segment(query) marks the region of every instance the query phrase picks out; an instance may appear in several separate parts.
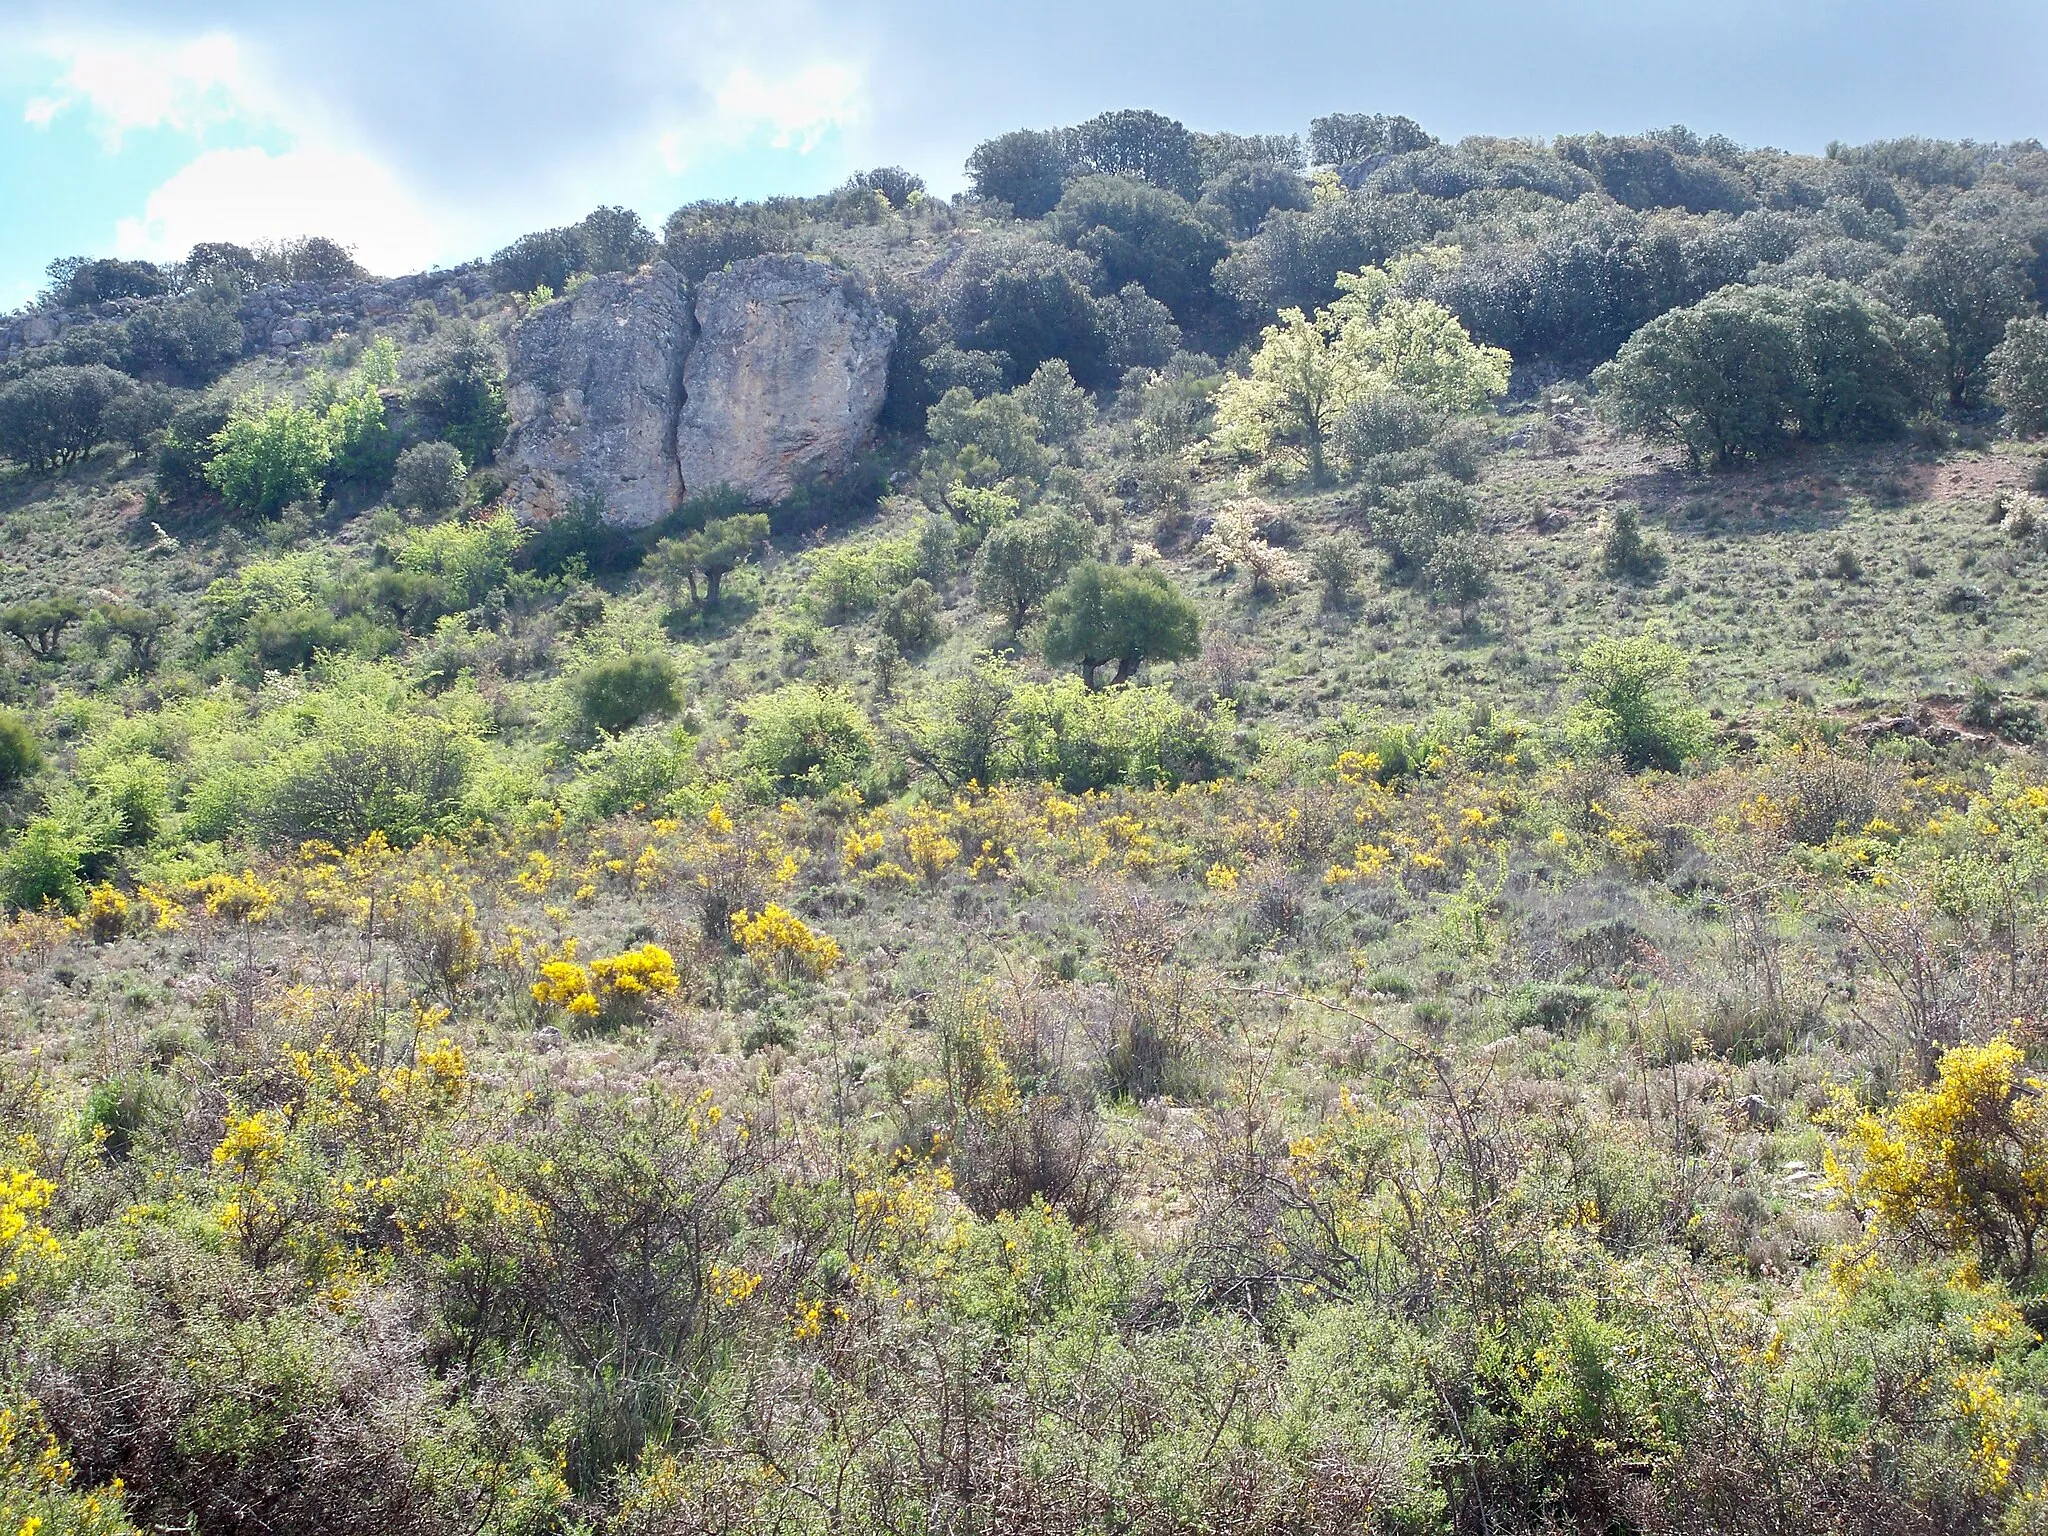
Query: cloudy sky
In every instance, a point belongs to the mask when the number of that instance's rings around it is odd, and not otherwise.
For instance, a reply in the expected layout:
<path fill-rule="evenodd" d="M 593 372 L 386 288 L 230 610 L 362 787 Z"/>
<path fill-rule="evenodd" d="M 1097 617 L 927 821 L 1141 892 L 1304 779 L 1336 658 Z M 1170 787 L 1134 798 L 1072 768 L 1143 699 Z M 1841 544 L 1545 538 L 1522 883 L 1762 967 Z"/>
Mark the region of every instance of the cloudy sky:
<path fill-rule="evenodd" d="M 1920 133 L 1981 139 L 2048 138 L 2048 6 L 2037 0 L 1435 0 L 1047 0 L 996 6 L 965 0 L 372 0 L 0 0 L 0 310 L 29 298 L 51 258 L 74 253 L 175 257 L 197 240 L 332 234 L 380 272 L 457 262 L 606 202 L 633 205 L 653 224 L 690 198 L 817 192 L 867 164 L 904 163 L 941 191 L 957 190 L 965 151 L 995 131 L 1076 121 L 1110 107 L 1147 105 L 1209 130 L 1295 131 L 1330 110 L 1403 111 L 1442 136 L 1632 130 L 1679 121 L 1749 142 L 1817 152 L 1826 142 Z"/>

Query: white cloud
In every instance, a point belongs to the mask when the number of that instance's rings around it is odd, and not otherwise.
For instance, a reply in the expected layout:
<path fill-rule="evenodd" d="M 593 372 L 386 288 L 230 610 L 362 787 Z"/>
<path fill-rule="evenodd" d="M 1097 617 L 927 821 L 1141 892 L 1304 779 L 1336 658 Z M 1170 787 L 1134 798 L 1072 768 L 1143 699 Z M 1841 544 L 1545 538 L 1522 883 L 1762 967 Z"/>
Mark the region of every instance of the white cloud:
<path fill-rule="evenodd" d="M 124 134 L 133 130 L 165 128 L 194 135 L 220 123 L 263 124 L 278 119 L 277 102 L 235 37 L 216 31 L 175 44 L 156 39 L 61 38 L 44 42 L 37 50 L 62 62 L 52 93 L 30 99 L 23 120 L 43 128 L 65 111 L 81 108 L 90 114 L 109 151 L 118 151 Z"/>
<path fill-rule="evenodd" d="M 308 146 L 273 153 L 254 147 L 206 151 L 150 194 L 141 215 L 117 222 L 116 249 L 123 257 L 177 258 L 201 240 L 229 240 L 244 244 L 325 233 L 354 248 L 358 259 L 372 271 L 391 274 L 421 269 L 449 256 L 454 235 L 449 221 L 412 192 L 389 168 L 361 152 Z"/>
<path fill-rule="evenodd" d="M 864 72 L 854 64 L 839 60 L 823 60 L 785 74 L 765 75 L 748 65 L 733 66 L 718 80 L 709 84 L 710 108 L 705 114 L 660 136 L 661 156 L 671 174 L 682 174 L 711 155 L 757 145 L 809 155 L 829 139 L 859 127 L 868 112 Z"/>

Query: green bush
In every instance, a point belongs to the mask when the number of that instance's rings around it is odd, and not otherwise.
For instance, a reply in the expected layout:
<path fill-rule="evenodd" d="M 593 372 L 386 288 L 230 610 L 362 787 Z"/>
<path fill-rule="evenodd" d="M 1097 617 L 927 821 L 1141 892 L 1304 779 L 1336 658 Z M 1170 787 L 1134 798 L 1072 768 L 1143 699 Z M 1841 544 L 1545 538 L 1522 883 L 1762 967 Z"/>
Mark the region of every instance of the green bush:
<path fill-rule="evenodd" d="M 1786 289 L 1730 286 L 1685 309 L 1672 310 L 1643 327 L 1594 376 L 1601 412 L 1625 432 L 1682 446 L 1692 467 L 1737 464 L 1782 451 L 1795 436 L 1821 442 L 1896 437 L 1933 391 L 1935 337 L 1924 320 L 1909 324 L 1887 306 L 1842 283 L 1809 278 Z"/>
<path fill-rule="evenodd" d="M 68 913 L 79 911 L 84 902 L 83 861 L 92 850 L 90 837 L 56 817 L 46 817 L 30 822 L 0 856 L 0 895 L 12 910 L 38 910 L 49 906 Z"/>
<path fill-rule="evenodd" d="M 111 368 L 96 364 L 85 367 L 47 367 L 0 387 L 0 455 L 36 469 L 55 469 L 81 460 L 110 436 L 109 414 L 117 401 L 135 391 L 134 381 Z"/>
<path fill-rule="evenodd" d="M 511 423 L 503 395 L 503 369 L 495 350 L 474 326 L 465 322 L 447 327 L 429 355 L 423 377 L 408 393 L 407 405 L 427 433 L 454 446 L 472 468 L 491 462 Z"/>
<path fill-rule="evenodd" d="M 461 504 L 467 474 L 461 453 L 451 443 L 433 441 L 414 444 L 397 456 L 387 497 L 393 505 L 435 516 L 449 512 Z"/>
<path fill-rule="evenodd" d="M 238 401 L 227 423 L 212 439 L 213 452 L 203 474 L 229 507 L 253 516 L 273 517 L 293 502 L 318 500 L 324 488 L 332 451 L 328 424 L 320 413 L 280 398 L 267 403 L 253 394 Z"/>
<path fill-rule="evenodd" d="M 2026 317 L 2009 320 L 2001 344 L 1989 354 L 1992 398 L 2005 410 L 2008 424 L 2014 434 L 2025 437 L 2048 432 L 2048 319 Z"/>
<path fill-rule="evenodd" d="M 433 578 L 446 586 L 456 609 L 473 608 L 506 582 L 525 535 L 509 511 L 463 521 L 447 521 L 408 531 L 394 543 L 391 559 L 398 570 Z"/>
<path fill-rule="evenodd" d="M 1566 716 L 1567 732 L 1580 752 L 1594 757 L 1613 759 L 1632 771 L 1651 769 L 1673 771 L 1704 752 L 1711 741 L 1712 723 L 1683 690 L 1689 659 L 1675 646 L 1647 632 L 1635 637 L 1604 637 L 1586 648 L 1573 667 L 1581 697 Z"/>
<path fill-rule="evenodd" d="M 875 753 L 874 734 L 865 716 L 843 691 L 797 682 L 747 702 L 747 723 L 740 756 L 745 772 L 758 793 L 768 797 L 825 794 L 858 782 L 868 771 Z"/>
<path fill-rule="evenodd" d="M 682 681 L 674 663 L 665 653 L 644 651 L 602 659 L 585 668 L 573 681 L 572 689 L 581 722 L 590 729 L 612 735 L 621 732 L 652 715 L 673 713 L 681 704 Z"/>
<path fill-rule="evenodd" d="M 877 625 L 879 631 L 904 655 L 920 654 L 936 644 L 944 629 L 940 598 L 931 583 L 920 576 L 883 599 L 878 606 Z"/>
<path fill-rule="evenodd" d="M 312 839 L 345 848 L 358 845 L 375 832 L 403 847 L 430 833 L 447 833 L 459 826 L 479 748 L 466 732 L 443 720 L 359 704 L 337 708 L 320 718 L 279 764 L 265 766 L 266 783 L 248 815 L 256 831 L 272 848 L 292 849 Z"/>
<path fill-rule="evenodd" d="M 12 789 L 40 769 L 43 759 L 42 752 L 26 720 L 18 712 L 0 709 L 0 790 Z"/>

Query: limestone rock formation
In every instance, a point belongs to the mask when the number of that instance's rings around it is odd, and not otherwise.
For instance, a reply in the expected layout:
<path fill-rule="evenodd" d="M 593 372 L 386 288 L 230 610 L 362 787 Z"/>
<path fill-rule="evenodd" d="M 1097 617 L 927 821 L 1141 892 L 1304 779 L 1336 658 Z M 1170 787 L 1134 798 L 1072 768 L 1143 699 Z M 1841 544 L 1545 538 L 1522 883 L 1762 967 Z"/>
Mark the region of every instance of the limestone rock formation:
<path fill-rule="evenodd" d="M 695 307 L 698 335 L 683 370 L 683 398 L 675 429 L 675 456 L 684 487 L 693 495 L 725 483 L 760 504 L 780 500 L 803 476 L 842 469 L 872 431 L 883 404 L 895 327 L 858 278 L 800 255 L 752 257 L 701 281 Z"/>
<path fill-rule="evenodd" d="M 515 425 L 500 456 L 522 515 L 548 517 L 567 510 L 583 497 L 601 497 L 606 521 L 626 527 L 645 527 L 670 514 L 683 493 L 673 447 L 685 359 L 690 353 L 693 329 L 685 284 L 666 262 L 657 262 L 637 273 L 600 275 L 524 319 L 513 335 L 506 401 Z"/>

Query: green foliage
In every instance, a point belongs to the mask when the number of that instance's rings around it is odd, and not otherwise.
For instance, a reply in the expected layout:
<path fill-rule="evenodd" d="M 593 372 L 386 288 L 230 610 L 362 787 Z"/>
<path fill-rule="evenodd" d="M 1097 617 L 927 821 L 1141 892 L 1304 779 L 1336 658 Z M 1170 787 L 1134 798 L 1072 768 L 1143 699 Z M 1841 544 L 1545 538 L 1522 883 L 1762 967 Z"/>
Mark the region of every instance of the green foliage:
<path fill-rule="evenodd" d="M 1642 531 L 1638 513 L 1632 505 L 1622 505 L 1615 510 L 1602 546 L 1602 570 L 1609 575 L 1635 581 L 1643 581 L 1654 577 L 1664 564 L 1664 556 L 1660 547 Z"/>
<path fill-rule="evenodd" d="M 428 434 L 454 446 L 471 469 L 490 462 L 511 423 L 503 394 L 503 368 L 495 350 L 474 326 L 464 323 L 445 328 L 426 360 L 423 376 L 407 394 L 407 404 Z"/>
<path fill-rule="evenodd" d="M 1082 562 L 1047 602 L 1043 652 L 1050 665 L 1078 664 L 1087 688 L 1095 688 L 1097 670 L 1110 661 L 1116 662 L 1115 683 L 1127 682 L 1145 661 L 1183 660 L 1196 654 L 1201 626 L 1200 613 L 1165 574 L 1155 569 L 1111 566 L 1092 560 Z"/>
<path fill-rule="evenodd" d="M 921 654 L 937 643 L 944 630 L 941 601 L 935 588 L 925 577 L 918 576 L 904 586 L 884 596 L 877 605 L 877 629 L 896 648 L 898 655 L 913 656 Z"/>
<path fill-rule="evenodd" d="M 205 478 L 232 509 L 254 516 L 272 517 L 294 502 L 318 500 L 324 488 L 333 450 L 329 426 L 322 413 L 281 398 L 267 402 L 253 393 L 239 400 L 225 426 L 212 438 L 212 455 L 205 469 Z"/>
<path fill-rule="evenodd" d="M 1072 373 L 1064 359 L 1052 359 L 1040 365 L 1013 394 L 1027 416 L 1036 423 L 1036 434 L 1047 444 L 1071 450 L 1097 415 L 1091 398 L 1074 383 Z"/>
<path fill-rule="evenodd" d="M 506 582 L 525 534 L 508 510 L 465 521 L 449 521 L 407 531 L 393 544 L 392 559 L 398 570 L 435 578 L 449 592 L 453 609 L 473 608 Z"/>
<path fill-rule="evenodd" d="M 1066 359 L 1076 380 L 1089 389 L 1107 383 L 1108 347 L 1104 313 L 1090 293 L 1098 271 L 1088 256 L 1051 243 L 990 233 L 975 241 L 949 263 L 933 299 L 952 345 L 964 351 L 994 354 L 1001 363 L 1006 383 L 1026 380 L 1041 363 L 1055 357 Z"/>
<path fill-rule="evenodd" d="M 392 504 L 433 516 L 450 512 L 462 503 L 467 473 L 460 452 L 450 443 L 436 441 L 414 444 L 397 456 L 388 493 Z"/>
<path fill-rule="evenodd" d="M 755 203 L 705 201 L 684 206 L 671 215 L 664 226 L 662 253 L 686 282 L 695 283 L 735 261 L 796 248 L 796 219 L 793 210 Z"/>
<path fill-rule="evenodd" d="M 1739 463 L 1781 451 L 1795 435 L 1823 441 L 1895 436 L 1925 398 L 1926 340 L 1888 309 L 1843 284 L 1811 279 L 1787 289 L 1729 288 L 1687 309 L 1673 310 L 1642 329 L 1595 377 L 1602 412 L 1626 432 L 1682 445 L 1692 466 Z"/>
<path fill-rule="evenodd" d="M 260 774 L 256 796 L 246 810 L 250 826 L 270 847 L 289 850 L 313 840 L 344 848 L 356 846 L 375 833 L 402 847 L 431 834 L 446 834 L 461 826 L 479 751 L 474 737 L 454 723 L 410 711 L 390 712 L 361 697 L 325 699 L 309 716 L 299 740 Z"/>
<path fill-rule="evenodd" d="M 62 593 L 12 605 L 0 612 L 0 631 L 17 640 L 39 659 L 52 660 L 58 656 L 65 631 L 78 622 L 85 612 L 83 603 L 75 596 Z"/>
<path fill-rule="evenodd" d="M 842 691 L 797 682 L 748 701 L 746 729 L 740 755 L 745 777 L 757 793 L 765 797 L 823 795 L 856 783 L 867 773 L 875 752 L 874 734 L 864 714 Z"/>
<path fill-rule="evenodd" d="M 46 816 L 30 822 L 0 854 L 0 896 L 12 911 L 54 908 L 62 912 L 78 912 L 84 902 L 83 861 L 94 850 L 92 838 L 61 818 Z"/>
<path fill-rule="evenodd" d="M 0 387 L 0 454 L 35 469 L 51 470 L 80 461 L 111 435 L 110 415 L 116 402 L 134 392 L 134 381 L 102 364 L 45 368 Z"/>
<path fill-rule="evenodd" d="M 1227 379 L 1217 397 L 1215 439 L 1228 450 L 1252 456 L 1265 455 L 1275 443 L 1292 443 L 1303 449 L 1312 481 L 1326 479 L 1330 441 L 1345 413 L 1376 394 L 1397 391 L 1440 414 L 1471 410 L 1506 392 L 1510 362 L 1504 351 L 1476 346 L 1454 316 L 1431 301 L 1408 299 L 1397 286 L 1397 275 L 1375 268 L 1338 277 L 1344 298 L 1312 318 L 1295 308 L 1281 312 L 1279 325 L 1266 327 L 1246 377 Z"/>
<path fill-rule="evenodd" d="M 1064 512 L 1050 511 L 997 524 L 985 536 L 974 566 L 976 596 L 983 606 L 1001 615 L 1013 633 L 1021 630 L 1033 611 L 1058 587 L 1071 567 L 1090 553 L 1095 542 L 1095 529 Z"/>
<path fill-rule="evenodd" d="M 1437 141 L 1407 117 L 1381 114 L 1334 113 L 1312 119 L 1310 126 L 1309 157 L 1315 164 L 1339 166 L 1353 164 L 1379 155 L 1407 153 L 1432 147 Z"/>
<path fill-rule="evenodd" d="M 1234 717 L 1228 705 L 1204 712 L 1176 700 L 1169 689 L 1138 685 L 1094 691 L 1075 676 L 1037 684 L 1011 663 L 985 656 L 967 673 L 905 705 L 889 724 L 914 768 L 950 790 L 1007 783 L 1054 783 L 1071 794 L 1120 785 L 1170 787 L 1218 778 L 1232 767 Z"/>
<path fill-rule="evenodd" d="M 1910 312 L 1930 317 L 1940 324 L 1941 376 L 1951 402 L 1959 406 L 1973 402 L 1984 387 L 1987 358 L 2002 341 L 2008 321 L 2026 312 L 2033 300 L 2024 249 L 1998 230 L 1942 223 L 1922 231 L 1914 238 L 1895 269 L 1886 274 L 1886 285 Z"/>
<path fill-rule="evenodd" d="M 0 790 L 11 790 L 38 771 L 43 764 L 43 755 L 29 724 L 15 710 L 0 711 Z"/>
<path fill-rule="evenodd" d="M 1063 134 L 1018 130 L 977 145 L 967 159 L 966 170 L 972 194 L 981 201 L 1007 203 L 1020 218 L 1034 219 L 1049 213 L 1060 199 L 1068 169 L 1069 158 Z"/>
<path fill-rule="evenodd" d="M 765 514 L 743 512 L 709 519 L 697 529 L 681 537 L 662 540 L 649 557 L 648 563 L 671 592 L 686 580 L 694 601 L 697 595 L 697 577 L 701 574 L 705 581 L 704 602 L 708 608 L 719 605 L 723 578 L 745 562 L 769 535 L 769 519 Z"/>
<path fill-rule="evenodd" d="M 528 293 L 543 287 L 562 293 L 573 274 L 631 271 L 651 259 L 657 249 L 654 238 L 631 209 L 602 206 L 574 225 L 525 235 L 493 256 L 490 262 L 491 283 L 500 292 Z"/>
<path fill-rule="evenodd" d="M 630 728 L 649 716 L 672 713 L 681 705 L 681 677 L 674 663 L 665 653 L 644 651 L 600 659 L 587 667 L 574 678 L 573 691 L 581 721 L 592 730 L 614 734 Z"/>
<path fill-rule="evenodd" d="M 1479 507 L 1470 489 L 1444 475 L 1433 475 L 1389 491 L 1382 505 L 1371 514 L 1371 538 L 1388 558 L 1390 575 L 1397 581 L 1413 585 L 1433 598 L 1462 603 L 1482 594 L 1488 584 L 1491 559 L 1479 535 Z"/>
<path fill-rule="evenodd" d="M 838 546 L 813 554 L 806 583 L 807 597 L 818 615 L 830 624 L 873 612 L 884 598 L 918 578 L 921 554 L 918 541 L 913 535 Z"/>
<path fill-rule="evenodd" d="M 1210 300 L 1210 272 L 1228 249 L 1222 237 L 1199 217 L 1194 207 L 1181 195 L 1127 177 L 1095 175 L 1081 178 L 1067 186 L 1051 216 L 1052 229 L 1062 242 L 1095 258 L 1110 289 L 1135 282 L 1186 322 Z"/>
<path fill-rule="evenodd" d="M 1634 637 L 1609 636 L 1590 644 L 1573 665 L 1580 697 L 1566 718 L 1566 730 L 1578 749 L 1595 757 L 1609 757 L 1630 770 L 1675 771 L 1707 750 L 1713 737 L 1710 721 L 1683 690 L 1689 661 L 1678 647 L 1647 632 Z"/>
<path fill-rule="evenodd" d="M 2008 321 L 2002 341 L 1987 355 L 1991 398 L 2005 410 L 2009 428 L 2017 435 L 2027 437 L 2048 432 L 2048 320 L 2016 317 Z"/>
<path fill-rule="evenodd" d="M 223 394 L 204 396 L 176 410 L 171 417 L 158 450 L 155 468 L 155 481 L 158 492 L 171 500 L 182 501 L 195 499 L 210 489 L 205 473 L 216 435 L 227 426 L 234 404 Z"/>

